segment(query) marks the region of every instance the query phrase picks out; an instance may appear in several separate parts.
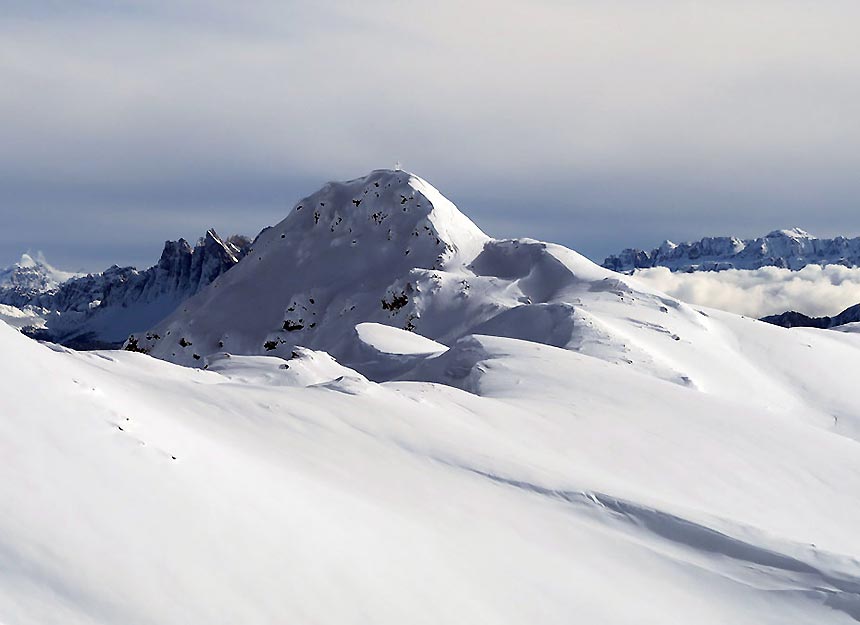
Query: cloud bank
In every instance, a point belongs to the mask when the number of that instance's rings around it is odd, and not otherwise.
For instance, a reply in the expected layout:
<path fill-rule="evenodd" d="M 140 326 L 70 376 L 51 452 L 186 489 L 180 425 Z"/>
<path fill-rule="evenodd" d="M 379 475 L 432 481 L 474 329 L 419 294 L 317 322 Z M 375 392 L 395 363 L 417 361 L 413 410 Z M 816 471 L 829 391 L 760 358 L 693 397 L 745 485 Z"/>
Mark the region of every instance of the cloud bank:
<path fill-rule="evenodd" d="M 824 266 L 810 265 L 799 271 L 770 267 L 753 270 L 732 270 L 713 272 L 674 273 L 663 267 L 640 270 L 635 273 L 637 279 L 657 289 L 686 302 L 720 309 L 757 318 L 793 310 L 812 316 L 832 316 L 855 304 L 860 303 L 860 268 L 851 268 L 835 265 Z"/>

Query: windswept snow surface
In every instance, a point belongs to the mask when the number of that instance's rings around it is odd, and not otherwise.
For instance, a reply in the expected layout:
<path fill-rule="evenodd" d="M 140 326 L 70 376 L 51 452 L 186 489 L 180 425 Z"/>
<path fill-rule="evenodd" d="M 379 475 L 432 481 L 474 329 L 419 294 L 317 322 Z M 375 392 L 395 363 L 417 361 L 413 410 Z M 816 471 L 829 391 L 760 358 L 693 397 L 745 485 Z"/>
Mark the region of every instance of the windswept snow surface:
<path fill-rule="evenodd" d="M 446 346 L 421 336 L 415 333 L 385 325 L 376 323 L 361 323 L 356 326 L 356 330 L 359 340 L 366 345 L 383 353 L 395 355 L 428 355 L 441 353 L 447 350 Z"/>
<path fill-rule="evenodd" d="M 531 240 L 491 240 L 425 182 L 408 173 L 382 171 L 349 183 L 334 183 L 298 205 L 289 218 L 259 236 L 253 251 L 138 343 L 162 359 L 131 352 L 77 352 L 36 342 L 0 324 L 0 620 L 19 623 L 346 623 L 857 624 L 860 616 L 860 407 L 855 399 L 860 343 L 853 334 L 810 329 L 789 330 L 722 312 L 688 305 L 598 266 L 567 248 Z"/>
<path fill-rule="evenodd" d="M 217 358 L 208 371 L 185 368 L 130 352 L 78 352 L 44 346 L 0 324 L 0 392 L 3 398 L 0 445 L 4 461 L 0 490 L 0 616 L 6 624 L 145 623 L 571 623 L 853 623 L 860 615 L 860 456 L 857 443 L 830 425 L 809 422 L 806 410 L 827 411 L 826 399 L 808 390 L 821 382 L 809 366 L 805 385 L 793 388 L 802 405 L 794 412 L 684 387 L 569 350 L 505 337 L 469 336 L 425 364 L 424 377 L 442 382 L 371 382 L 317 352 L 302 350 L 288 360 L 262 356 Z M 855 362 L 860 350 L 811 331 L 806 337 L 754 321 L 733 319 L 722 331 L 756 348 L 756 336 L 773 349 L 758 375 L 779 385 L 789 374 L 794 349 L 830 356 L 831 362 Z"/>

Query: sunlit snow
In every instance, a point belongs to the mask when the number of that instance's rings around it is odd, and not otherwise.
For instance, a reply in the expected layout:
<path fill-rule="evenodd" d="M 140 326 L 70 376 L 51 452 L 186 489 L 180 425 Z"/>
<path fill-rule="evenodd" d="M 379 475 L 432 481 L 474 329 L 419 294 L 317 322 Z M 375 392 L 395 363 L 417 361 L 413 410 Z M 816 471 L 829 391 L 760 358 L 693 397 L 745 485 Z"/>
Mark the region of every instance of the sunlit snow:
<path fill-rule="evenodd" d="M 407 173 L 382 171 L 349 183 L 331 185 L 300 203 L 284 222 L 263 232 L 248 255 L 134 344 L 152 355 L 123 351 L 79 352 L 33 341 L 0 322 L 0 622 L 18 623 L 375 623 L 850 624 L 860 620 L 860 411 L 856 398 L 860 345 L 855 333 L 784 329 L 732 314 L 689 305 L 594 264 L 567 248 L 534 240 L 491 240 L 426 182 Z"/>

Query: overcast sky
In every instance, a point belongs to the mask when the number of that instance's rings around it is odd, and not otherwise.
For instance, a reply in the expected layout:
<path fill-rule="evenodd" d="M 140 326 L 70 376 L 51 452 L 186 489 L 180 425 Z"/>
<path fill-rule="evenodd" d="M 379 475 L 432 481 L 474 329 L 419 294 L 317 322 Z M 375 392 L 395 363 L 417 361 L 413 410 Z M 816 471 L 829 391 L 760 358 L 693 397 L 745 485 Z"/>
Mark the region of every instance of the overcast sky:
<path fill-rule="evenodd" d="M 166 238 L 196 238 L 208 228 L 252 234 L 282 218 L 291 204 L 330 179 L 349 179 L 395 162 L 431 181 L 492 236 L 533 236 L 566 244 L 596 259 L 621 248 L 721 234 L 756 235 L 795 224 L 818 235 L 860 235 L 860 3 L 855 0 L 529 0 L 343 1 L 205 0 L 0 0 L 0 265 L 12 262 L 24 251 L 43 251 L 53 264 L 70 269 L 98 270 L 111 263 L 151 265 Z"/>

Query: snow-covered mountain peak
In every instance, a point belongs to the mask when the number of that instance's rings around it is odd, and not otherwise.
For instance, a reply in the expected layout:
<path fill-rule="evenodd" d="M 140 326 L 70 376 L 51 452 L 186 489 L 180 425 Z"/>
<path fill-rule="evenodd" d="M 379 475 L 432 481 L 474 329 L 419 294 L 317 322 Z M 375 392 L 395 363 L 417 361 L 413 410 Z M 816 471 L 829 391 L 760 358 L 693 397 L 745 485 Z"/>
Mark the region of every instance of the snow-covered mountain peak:
<path fill-rule="evenodd" d="M 406 171 L 377 170 L 364 177 L 344 182 L 331 182 L 298 202 L 283 221 L 261 232 L 246 257 L 229 273 L 148 334 L 163 339 L 174 329 L 183 335 L 173 340 L 147 339 L 139 344 L 166 359 L 187 352 L 186 364 L 194 364 L 191 355 L 209 354 L 223 346 L 237 354 L 291 350 L 294 344 L 315 347 L 353 340 L 355 322 L 392 320 L 388 323 L 409 329 L 422 313 L 417 300 L 439 290 L 434 286 L 443 274 L 459 275 L 483 250 L 490 238 L 428 182 Z M 193 341 L 192 335 L 205 338 L 205 344 L 190 350 L 176 348 L 175 340 Z M 195 333 L 185 331 L 185 319 L 194 319 Z"/>
<path fill-rule="evenodd" d="M 18 262 L 6 268 L 0 268 L 0 305 L 22 307 L 41 297 L 51 297 L 65 283 L 82 275 L 59 270 L 48 264 L 41 252 L 35 255 L 24 253 Z"/>
<path fill-rule="evenodd" d="M 6 289 L 10 288 L 25 292 L 41 293 L 55 289 L 64 282 L 81 274 L 59 270 L 49 264 L 42 254 L 32 255 L 28 253 L 24 253 L 19 261 L 11 266 L 0 270 L 0 289 Z"/>
<path fill-rule="evenodd" d="M 813 239 L 817 238 L 805 231 L 797 227 L 795 227 L 788 229 L 781 229 L 770 232 L 765 238 L 774 238 L 803 239 Z"/>
<path fill-rule="evenodd" d="M 699 317 L 667 298 L 614 274 L 565 247 L 528 239 L 492 240 L 427 182 L 408 172 L 379 170 L 357 180 L 329 184 L 296 204 L 287 218 L 262 232 L 239 264 L 183 304 L 149 331 L 131 338 L 126 347 L 184 365 L 205 366 L 218 354 L 269 355 L 287 359 L 298 346 L 324 351 L 372 379 L 392 379 L 412 365 L 413 356 L 380 350 L 359 328 L 383 326 L 417 334 L 447 346 L 472 331 L 567 346 L 614 361 L 631 362 L 629 340 L 591 320 L 585 308 L 645 301 L 662 326 L 666 314 L 684 324 Z M 687 382 L 670 366 L 659 363 L 651 367 L 661 378 Z"/>
<path fill-rule="evenodd" d="M 258 253 L 274 244 L 283 247 L 279 240 L 287 239 L 290 246 L 299 246 L 299 262 L 317 256 L 321 250 L 352 249 L 347 255 L 351 261 L 359 256 L 366 262 L 380 261 L 387 266 L 392 263 L 427 268 L 442 267 L 455 258 L 468 261 L 479 253 L 488 237 L 433 186 L 416 175 L 401 170 L 376 170 L 364 177 L 345 182 L 329 182 L 322 189 L 298 202 L 284 220 L 260 236 L 255 246 Z"/>
<path fill-rule="evenodd" d="M 44 260 L 40 261 L 37 260 L 27 253 L 23 253 L 20 260 L 16 263 L 19 267 L 26 268 L 34 268 L 40 266 L 40 265 L 45 266 L 46 264 Z"/>

